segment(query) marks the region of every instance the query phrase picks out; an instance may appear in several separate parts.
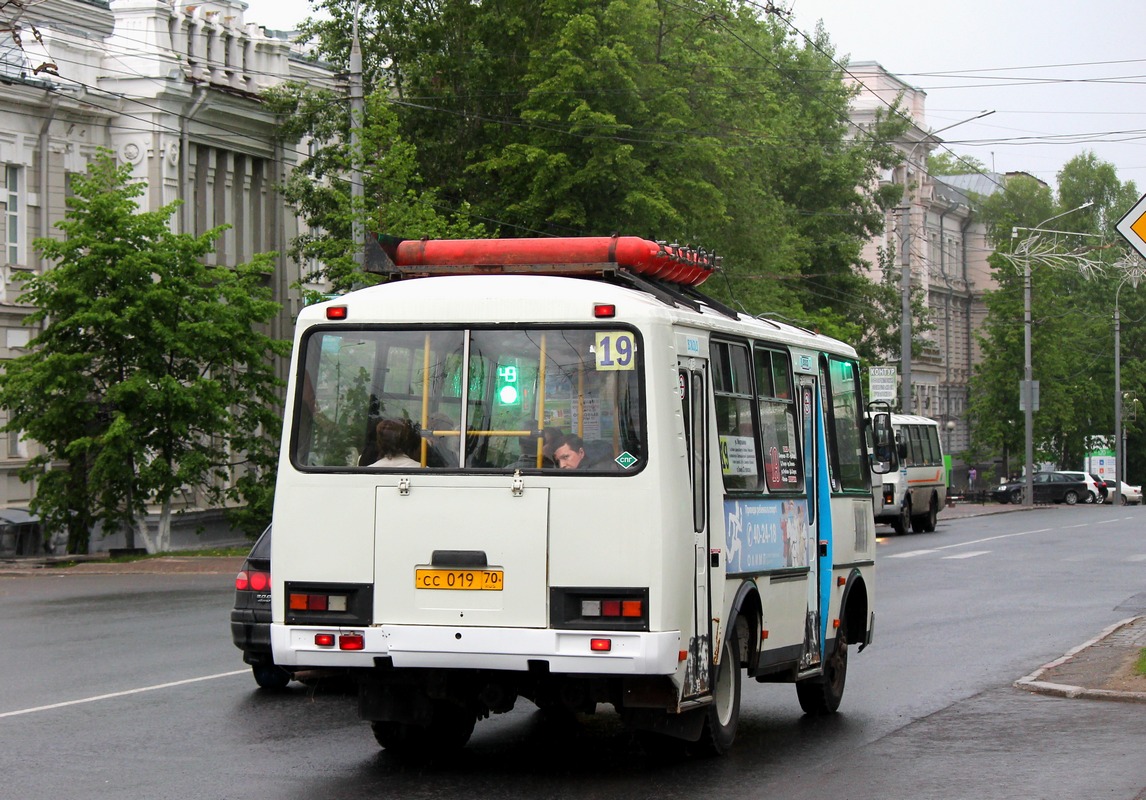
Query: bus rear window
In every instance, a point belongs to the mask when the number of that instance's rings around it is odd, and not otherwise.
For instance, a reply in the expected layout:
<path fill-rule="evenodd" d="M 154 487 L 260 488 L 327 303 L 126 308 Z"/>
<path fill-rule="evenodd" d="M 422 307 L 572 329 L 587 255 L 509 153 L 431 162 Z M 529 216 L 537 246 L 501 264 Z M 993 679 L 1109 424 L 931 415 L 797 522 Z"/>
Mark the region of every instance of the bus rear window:
<path fill-rule="evenodd" d="M 435 330 L 317 328 L 304 339 L 292 447 L 293 462 L 298 469 L 427 469 L 496 471 L 572 469 L 616 473 L 636 472 L 645 461 L 640 340 L 635 332 L 623 328 L 595 329 L 580 328 Z"/>

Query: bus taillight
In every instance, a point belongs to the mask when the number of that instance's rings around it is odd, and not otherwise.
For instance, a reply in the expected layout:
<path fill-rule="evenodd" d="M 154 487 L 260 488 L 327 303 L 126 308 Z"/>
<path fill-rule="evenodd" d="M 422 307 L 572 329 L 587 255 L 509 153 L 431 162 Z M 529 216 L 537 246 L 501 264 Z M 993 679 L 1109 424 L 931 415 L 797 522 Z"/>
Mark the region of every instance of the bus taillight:
<path fill-rule="evenodd" d="M 322 611 L 343 612 L 347 610 L 347 597 L 342 595 L 292 593 L 289 596 L 289 609 L 297 611 Z"/>
<path fill-rule="evenodd" d="M 644 614 L 643 603 L 642 599 L 629 599 L 612 598 L 596 600 L 582 600 L 581 607 L 582 617 L 629 618 L 641 618 Z"/>

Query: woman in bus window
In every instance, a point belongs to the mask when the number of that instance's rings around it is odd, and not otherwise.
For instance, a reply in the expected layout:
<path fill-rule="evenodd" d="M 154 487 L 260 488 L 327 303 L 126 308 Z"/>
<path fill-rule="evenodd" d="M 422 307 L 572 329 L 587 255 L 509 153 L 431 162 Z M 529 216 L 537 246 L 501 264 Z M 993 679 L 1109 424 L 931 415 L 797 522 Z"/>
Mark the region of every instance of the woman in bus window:
<path fill-rule="evenodd" d="M 419 443 L 419 437 L 410 422 L 406 420 L 382 419 L 376 425 L 376 445 L 379 459 L 369 466 L 374 467 L 397 468 L 421 468 L 421 462 L 410 457 Z"/>

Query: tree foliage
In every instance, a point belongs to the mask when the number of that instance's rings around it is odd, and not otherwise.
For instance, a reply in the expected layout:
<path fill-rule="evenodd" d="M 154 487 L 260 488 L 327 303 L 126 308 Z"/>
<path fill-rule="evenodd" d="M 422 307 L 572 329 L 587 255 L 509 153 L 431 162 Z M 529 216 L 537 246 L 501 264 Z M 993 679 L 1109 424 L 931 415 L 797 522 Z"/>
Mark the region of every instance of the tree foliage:
<path fill-rule="evenodd" d="M 933 176 L 956 175 L 961 175 L 973 173 L 985 173 L 989 170 L 981 160 L 971 157 L 958 155 L 949 150 L 943 150 L 929 156 L 927 162 L 927 172 Z"/>
<path fill-rule="evenodd" d="M 1138 194 L 1133 183 L 1120 183 L 1113 167 L 1087 152 L 1068 162 L 1058 174 L 1058 197 L 1045 185 L 1028 176 L 1011 177 L 1003 191 L 983 200 L 982 209 L 997 250 L 991 261 L 998 288 L 986 297 L 989 314 L 980 335 L 984 358 L 973 375 L 970 410 L 976 456 L 1022 456 L 1026 431 L 1019 407 L 1019 385 L 1024 369 L 1023 270 L 1029 261 L 1031 277 L 1031 358 L 1033 378 L 1040 384 L 1039 410 L 1033 415 L 1035 462 L 1050 462 L 1062 468 L 1082 468 L 1084 457 L 1101 436 L 1113 445 L 1113 380 L 1114 358 L 1112 317 L 1116 292 L 1123 277 L 1117 262 L 1126 251 L 1112 227 Z M 1122 327 L 1123 390 L 1143 397 L 1145 339 L 1140 325 Z M 1055 268 L 1014 249 L 1025 239 L 1036 236 L 1055 254 L 1065 254 L 1065 267 Z M 1139 297 L 1126 282 L 1118 295 L 1123 318 L 1141 321 L 1146 317 L 1146 297 Z M 1126 424 L 1132 440 L 1143 442 L 1143 419 Z M 1130 474 L 1140 474 L 1146 463 L 1136 452 L 1131 447 Z M 1078 232 L 1072 235 L 1047 231 Z"/>
<path fill-rule="evenodd" d="M 331 17 L 305 26 L 325 61 L 347 65 L 353 12 L 358 8 L 366 81 L 375 96 L 366 125 L 388 124 L 387 142 L 401 143 L 407 186 L 432 187 L 432 204 L 456 232 L 466 219 L 499 236 L 606 235 L 617 232 L 698 245 L 724 255 L 724 272 L 704 289 L 752 313 L 776 313 L 864 344 L 888 338 L 889 295 L 860 272 L 862 243 L 883 225 L 882 211 L 868 187 L 899 158 L 890 144 L 908 125 L 896 108 L 861 130 L 849 123 L 850 90 L 825 35 L 805 42 L 781 19 L 759 12 L 754 5 L 707 0 L 683 5 L 652 0 L 496 0 L 492 2 L 388 0 L 325 0 L 318 5 Z M 393 216 L 378 225 L 379 232 L 405 237 L 439 234 Z M 346 117 L 339 105 L 316 103 L 314 109 L 343 125 Z M 392 169 L 383 158 L 367 156 L 368 170 Z M 413 196 L 388 187 L 389 194 L 405 203 Z M 383 195 L 368 191 L 371 206 L 385 204 Z M 316 206 L 301 192 L 295 195 L 302 208 Z"/>
<path fill-rule="evenodd" d="M 20 477 L 39 481 L 33 505 L 47 525 L 68 530 L 68 552 L 87 552 L 90 527 L 100 521 L 106 531 L 125 530 L 130 547 L 137 531 L 151 552 L 168 546 L 173 500 L 187 485 L 201 489 L 212 502 L 267 493 L 266 477 L 273 474 L 278 426 L 273 357 L 285 355 L 290 345 L 271 339 L 257 330 L 278 312 L 265 279 L 273 267 L 270 253 L 238 266 L 208 266 L 223 227 L 199 236 L 172 233 L 167 225 L 176 205 L 141 213 L 137 201 L 146 186 L 132 181 L 130 165 L 119 166 L 106 150 L 95 158 L 86 174 L 75 176 L 66 216 L 57 226 L 64 236 L 36 240 L 35 247 L 54 267 L 27 279 L 20 301 L 35 306 L 26 324 L 40 326 L 27 354 L 8 361 L 0 382 L 0 405 L 9 410 L 7 429 L 41 443 L 44 452 L 30 460 Z M 145 524 L 149 503 L 160 506 L 160 523 L 154 538 Z"/>

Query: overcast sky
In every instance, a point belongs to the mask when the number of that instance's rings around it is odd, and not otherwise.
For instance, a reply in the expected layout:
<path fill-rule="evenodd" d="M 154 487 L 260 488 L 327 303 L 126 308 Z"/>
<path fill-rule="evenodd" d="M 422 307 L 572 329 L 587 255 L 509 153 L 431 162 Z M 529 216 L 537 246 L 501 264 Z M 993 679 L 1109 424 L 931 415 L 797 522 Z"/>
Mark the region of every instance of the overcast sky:
<path fill-rule="evenodd" d="M 994 115 L 954 127 L 938 135 L 955 154 L 975 157 L 998 172 L 1026 171 L 1054 185 L 1056 174 L 1068 160 L 1088 149 L 1115 166 L 1121 180 L 1134 180 L 1140 191 L 1146 191 L 1146 25 L 1142 0 L 1093 0 L 1083 3 L 1055 0 L 962 0 L 956 3 L 927 0 L 775 0 L 775 6 L 790 8 L 789 25 L 809 35 L 821 19 L 838 55 L 854 61 L 875 61 L 907 83 L 927 92 L 925 127 L 936 130 L 993 109 Z M 250 0 L 245 21 L 288 30 L 310 13 L 307 0 Z"/>

